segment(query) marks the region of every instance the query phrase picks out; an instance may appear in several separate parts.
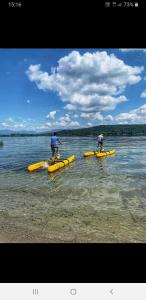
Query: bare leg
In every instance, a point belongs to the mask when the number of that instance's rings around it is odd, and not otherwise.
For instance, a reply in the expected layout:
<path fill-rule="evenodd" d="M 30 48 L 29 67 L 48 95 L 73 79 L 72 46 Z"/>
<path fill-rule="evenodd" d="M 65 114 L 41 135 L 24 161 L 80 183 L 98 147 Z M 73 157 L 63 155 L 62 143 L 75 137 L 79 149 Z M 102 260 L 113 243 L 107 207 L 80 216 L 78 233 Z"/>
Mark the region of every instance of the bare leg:
<path fill-rule="evenodd" d="M 55 148 L 52 148 L 52 160 L 54 163 L 55 159 Z"/>
<path fill-rule="evenodd" d="M 59 155 L 59 147 L 57 147 L 57 155 Z"/>
<path fill-rule="evenodd" d="M 57 147 L 56 150 L 56 158 L 60 155 L 59 151 L 59 147 Z"/>
<path fill-rule="evenodd" d="M 102 146 L 100 142 L 98 145 L 99 152 L 102 152 Z"/>

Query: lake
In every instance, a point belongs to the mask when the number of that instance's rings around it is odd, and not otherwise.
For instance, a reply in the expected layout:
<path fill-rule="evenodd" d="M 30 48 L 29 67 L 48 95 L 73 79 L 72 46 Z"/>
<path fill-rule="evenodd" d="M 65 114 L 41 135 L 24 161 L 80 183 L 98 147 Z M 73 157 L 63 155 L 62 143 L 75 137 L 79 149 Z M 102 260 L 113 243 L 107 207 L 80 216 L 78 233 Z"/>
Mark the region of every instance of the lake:
<path fill-rule="evenodd" d="M 3 137 L 4 146 L 0 148 L 0 242 L 27 242 L 62 243 L 67 242 L 74 243 L 78 242 L 97 243 L 109 243 L 146 242 L 146 137 L 105 137 L 104 149 L 116 148 L 116 155 L 98 159 L 94 157 L 83 158 L 83 152 L 96 150 L 96 137 L 62 137 L 61 139 L 64 143 L 61 147 L 61 158 L 64 159 L 75 153 L 76 161 L 52 174 L 48 174 L 47 168 L 31 173 L 27 172 L 27 165 L 44 160 L 51 157 L 50 148 L 50 137 Z"/>

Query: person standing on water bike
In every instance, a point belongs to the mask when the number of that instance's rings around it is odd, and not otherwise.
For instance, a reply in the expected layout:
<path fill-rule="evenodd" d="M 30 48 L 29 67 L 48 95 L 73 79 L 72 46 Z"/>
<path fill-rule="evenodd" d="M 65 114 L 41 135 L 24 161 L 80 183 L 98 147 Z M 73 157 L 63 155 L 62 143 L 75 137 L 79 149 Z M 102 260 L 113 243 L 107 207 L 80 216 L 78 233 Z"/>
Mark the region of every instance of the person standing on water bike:
<path fill-rule="evenodd" d="M 100 152 L 104 151 L 103 146 L 103 134 L 100 134 L 98 137 L 98 142 L 97 149 L 98 147 Z"/>
<path fill-rule="evenodd" d="M 55 131 L 53 136 L 51 136 L 51 144 L 52 158 L 53 163 L 54 162 L 56 157 L 60 155 L 59 150 L 59 144 L 62 144 L 58 137 L 57 136 Z"/>

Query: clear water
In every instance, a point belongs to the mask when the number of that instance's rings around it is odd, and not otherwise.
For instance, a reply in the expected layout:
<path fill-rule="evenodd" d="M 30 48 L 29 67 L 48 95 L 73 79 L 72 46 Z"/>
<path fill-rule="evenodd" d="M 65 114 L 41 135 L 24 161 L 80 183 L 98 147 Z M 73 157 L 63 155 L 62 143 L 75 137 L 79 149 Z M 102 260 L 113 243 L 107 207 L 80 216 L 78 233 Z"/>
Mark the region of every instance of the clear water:
<path fill-rule="evenodd" d="M 32 173 L 27 172 L 27 165 L 50 158 L 49 137 L 9 138 L 3 138 L 4 146 L 0 148 L 0 242 L 6 241 L 11 242 L 88 242 L 146 242 L 146 137 L 109 137 L 105 139 L 104 148 L 109 149 L 116 148 L 116 155 L 98 159 L 95 157 L 84 158 L 82 154 L 86 151 L 92 151 L 96 149 L 96 139 L 92 137 L 63 137 L 61 141 L 65 142 L 61 147 L 61 159 L 69 157 L 71 154 L 75 154 L 76 160 L 71 164 L 52 174 L 48 174 L 47 169 L 42 169 Z"/>

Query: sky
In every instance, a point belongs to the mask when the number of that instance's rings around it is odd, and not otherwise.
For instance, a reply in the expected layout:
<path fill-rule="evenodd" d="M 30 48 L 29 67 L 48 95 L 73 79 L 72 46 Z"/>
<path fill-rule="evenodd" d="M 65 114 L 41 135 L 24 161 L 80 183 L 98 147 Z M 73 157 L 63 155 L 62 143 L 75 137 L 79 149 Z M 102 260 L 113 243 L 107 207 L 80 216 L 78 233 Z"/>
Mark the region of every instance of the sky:
<path fill-rule="evenodd" d="M 103 49 L 99 48 L 85 49 L 61 49 L 0 49 L 0 130 L 31 131 L 50 131 L 60 129 L 67 129 L 88 127 L 100 125 L 121 124 L 146 124 L 146 49 Z"/>

